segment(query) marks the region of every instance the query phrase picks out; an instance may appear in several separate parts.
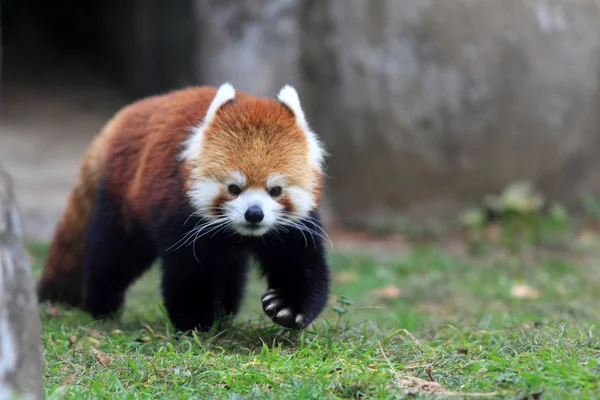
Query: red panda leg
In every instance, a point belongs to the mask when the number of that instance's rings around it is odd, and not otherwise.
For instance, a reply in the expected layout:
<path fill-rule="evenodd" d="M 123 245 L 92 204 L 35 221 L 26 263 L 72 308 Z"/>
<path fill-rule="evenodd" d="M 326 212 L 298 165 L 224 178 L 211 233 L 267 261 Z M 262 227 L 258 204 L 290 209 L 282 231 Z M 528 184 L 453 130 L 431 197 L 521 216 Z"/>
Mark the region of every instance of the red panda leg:
<path fill-rule="evenodd" d="M 320 235 L 307 233 L 321 231 L 318 215 L 312 214 L 312 222 L 304 222 L 305 229 L 289 228 L 287 232 L 279 232 L 276 237 L 266 237 L 263 243 L 256 248 L 256 255 L 267 278 L 269 288 L 261 299 L 264 312 L 276 323 L 287 328 L 299 329 L 308 326 L 322 311 L 326 304 L 329 293 L 330 278 L 324 243 Z"/>
<path fill-rule="evenodd" d="M 220 246 L 217 239 L 210 241 L 197 241 L 195 254 L 191 247 L 186 247 L 173 252 L 165 252 L 162 258 L 163 271 L 162 280 L 162 289 L 165 307 L 172 323 L 177 330 L 184 331 L 195 329 L 206 330 L 221 323 L 237 314 L 244 292 L 249 264 L 247 254 L 239 250 Z"/>
<path fill-rule="evenodd" d="M 126 229 L 124 220 L 120 214 L 118 204 L 110 199 L 102 188 L 98 194 L 91 220 L 84 251 L 83 261 L 84 273 L 83 308 L 95 318 L 102 318 L 114 315 L 123 305 L 126 291 L 130 285 L 150 267 L 156 256 L 154 248 L 142 229 L 134 223 L 128 223 Z"/>

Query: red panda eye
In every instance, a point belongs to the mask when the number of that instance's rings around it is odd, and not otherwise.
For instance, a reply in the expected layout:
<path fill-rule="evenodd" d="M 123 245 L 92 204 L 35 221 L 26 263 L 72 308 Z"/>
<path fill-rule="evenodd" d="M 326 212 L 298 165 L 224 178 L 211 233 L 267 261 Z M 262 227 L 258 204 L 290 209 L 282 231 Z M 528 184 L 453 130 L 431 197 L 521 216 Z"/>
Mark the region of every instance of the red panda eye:
<path fill-rule="evenodd" d="M 238 185 L 232 184 L 228 186 L 229 193 L 233 195 L 238 195 L 241 193 L 241 189 Z"/>
<path fill-rule="evenodd" d="M 279 186 L 274 186 L 276 187 L 271 188 L 269 192 L 272 197 L 277 197 L 281 194 L 282 190 L 283 189 Z"/>

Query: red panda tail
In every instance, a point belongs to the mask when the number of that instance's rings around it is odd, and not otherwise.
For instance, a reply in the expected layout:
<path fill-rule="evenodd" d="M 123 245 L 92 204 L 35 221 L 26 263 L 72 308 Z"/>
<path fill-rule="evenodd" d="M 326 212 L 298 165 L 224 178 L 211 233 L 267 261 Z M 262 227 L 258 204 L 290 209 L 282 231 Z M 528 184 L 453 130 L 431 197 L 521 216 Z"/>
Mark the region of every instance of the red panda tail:
<path fill-rule="evenodd" d="M 77 181 L 68 198 L 67 206 L 56 227 L 47 258 L 37 285 L 38 300 L 63 303 L 73 306 L 80 306 L 82 301 L 83 275 L 82 260 L 85 240 L 90 219 L 99 178 L 103 168 L 106 150 L 107 134 L 106 129 L 94 139 L 84 157 L 79 170 Z"/>

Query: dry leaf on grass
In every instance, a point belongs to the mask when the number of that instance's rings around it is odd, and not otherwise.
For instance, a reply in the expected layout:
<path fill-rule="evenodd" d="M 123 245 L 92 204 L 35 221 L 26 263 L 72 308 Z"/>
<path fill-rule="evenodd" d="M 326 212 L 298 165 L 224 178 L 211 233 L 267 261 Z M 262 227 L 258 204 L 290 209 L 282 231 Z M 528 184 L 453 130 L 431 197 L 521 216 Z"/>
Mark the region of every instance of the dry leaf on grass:
<path fill-rule="evenodd" d="M 143 324 L 143 327 L 149 332 L 153 335 L 156 335 L 154 330 L 147 324 Z"/>
<path fill-rule="evenodd" d="M 84 343 L 90 346 L 95 347 L 99 346 L 100 344 L 100 342 L 96 339 L 92 337 L 87 337 L 84 339 Z"/>
<path fill-rule="evenodd" d="M 97 349 L 93 348 L 92 347 L 92 351 L 97 361 L 101 363 L 104 367 L 105 366 L 109 365 L 111 361 L 108 355 L 105 353 Z"/>
<path fill-rule="evenodd" d="M 490 224 L 487 228 L 487 232 L 488 240 L 494 244 L 498 244 L 501 240 L 502 232 L 501 228 L 496 224 Z"/>
<path fill-rule="evenodd" d="M 53 306 L 52 306 L 47 309 L 47 311 L 48 315 L 54 317 L 59 317 L 61 314 L 61 312 L 57 307 Z"/>
<path fill-rule="evenodd" d="M 61 381 L 60 385 L 62 386 L 67 385 L 71 383 L 72 383 L 73 379 L 76 377 L 77 373 L 74 373 L 66 377 Z"/>
<path fill-rule="evenodd" d="M 487 393 L 465 393 L 448 391 L 437 382 L 433 381 L 433 377 L 431 367 L 426 371 L 430 380 L 425 380 L 417 377 L 406 375 L 402 375 L 398 373 L 389 359 L 383 350 L 380 341 L 378 343 L 381 353 L 388 364 L 394 375 L 398 384 L 405 388 L 405 394 L 411 397 L 425 394 L 426 393 L 434 393 L 445 396 L 468 397 L 485 397 L 496 396 L 499 394 L 495 392 Z"/>
<path fill-rule="evenodd" d="M 83 329 L 89 336 L 94 337 L 98 337 L 102 336 L 102 332 L 96 329 L 90 328 L 83 328 Z"/>
<path fill-rule="evenodd" d="M 354 271 L 340 271 L 333 276 L 333 280 L 340 283 L 349 283 L 358 281 L 359 277 L 358 273 Z"/>
<path fill-rule="evenodd" d="M 406 394 L 408 395 L 415 396 L 423 392 L 438 392 L 443 391 L 443 387 L 437 382 L 433 381 L 429 381 L 419 378 L 411 376 L 405 375 L 396 374 L 396 378 L 400 384 L 406 388 Z"/>
<path fill-rule="evenodd" d="M 541 297 L 541 293 L 536 289 L 532 287 L 525 284 L 515 284 L 511 289 L 510 293 L 512 298 L 523 299 L 536 299 Z"/>
<path fill-rule="evenodd" d="M 400 297 L 402 293 L 401 289 L 393 285 L 386 285 L 371 292 L 372 294 L 381 298 L 388 298 L 386 299 L 396 298 Z"/>

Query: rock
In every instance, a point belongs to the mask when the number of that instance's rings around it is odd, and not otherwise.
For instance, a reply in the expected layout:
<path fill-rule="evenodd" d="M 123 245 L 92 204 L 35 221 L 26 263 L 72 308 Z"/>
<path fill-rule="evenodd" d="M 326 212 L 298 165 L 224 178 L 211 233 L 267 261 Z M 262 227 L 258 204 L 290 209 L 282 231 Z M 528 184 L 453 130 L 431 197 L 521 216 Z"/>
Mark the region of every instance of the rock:
<path fill-rule="evenodd" d="M 0 400 L 10 399 L 19 394 L 26 398 L 43 399 L 41 343 L 41 333 L 36 295 L 34 289 L 34 283 L 30 274 L 30 265 L 28 256 L 22 245 L 22 231 L 19 214 L 14 200 L 12 183 L 7 173 L 0 169 Z"/>
<path fill-rule="evenodd" d="M 269 97 L 275 97 L 283 85 L 290 84 L 299 85 L 298 64 L 300 47 L 299 34 L 296 11 L 301 2 L 294 0 L 196 0 L 198 19 L 198 55 L 197 59 L 199 81 L 204 84 L 217 85 L 228 81 L 238 89 Z"/>
<path fill-rule="evenodd" d="M 477 2 L 466 0 L 379 0 L 310 0 L 299 12 L 302 39 L 300 64 L 305 102 L 311 106 L 308 115 L 330 149 L 328 194 L 334 216 L 346 226 L 367 226 L 372 222 L 396 224 L 396 217 L 445 220 L 454 216 L 464 207 L 491 193 L 498 193 L 513 181 L 530 181 L 550 199 L 575 207 L 583 193 L 600 194 L 600 181 L 594 178 L 600 162 L 596 155 L 600 150 L 599 122 L 600 34 L 600 3 L 595 0 L 516 0 Z"/>

